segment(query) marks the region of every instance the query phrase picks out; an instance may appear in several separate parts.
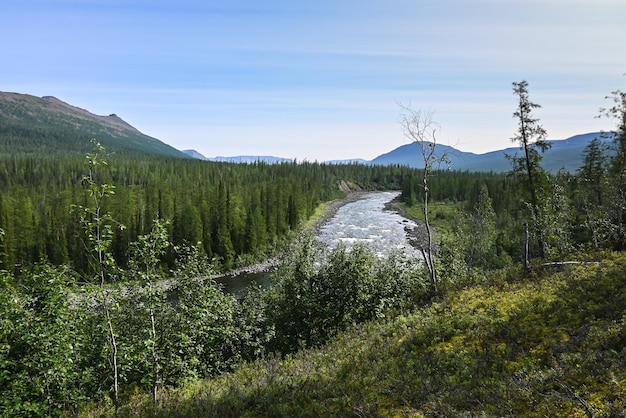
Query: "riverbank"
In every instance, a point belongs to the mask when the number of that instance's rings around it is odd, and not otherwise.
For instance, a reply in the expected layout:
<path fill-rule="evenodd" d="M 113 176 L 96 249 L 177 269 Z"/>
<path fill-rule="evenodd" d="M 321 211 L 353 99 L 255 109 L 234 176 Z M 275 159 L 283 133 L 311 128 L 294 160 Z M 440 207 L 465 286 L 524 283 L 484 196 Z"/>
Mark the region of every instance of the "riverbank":
<path fill-rule="evenodd" d="M 396 213 L 404 218 L 412 220 L 418 224 L 423 223 L 423 220 L 415 217 L 408 213 L 406 209 L 400 202 L 400 195 L 395 198 L 384 205 L 384 210 Z"/>
<path fill-rule="evenodd" d="M 360 191 L 358 192 L 351 192 L 347 193 L 346 197 L 330 202 L 324 210 L 323 215 L 319 219 L 315 220 L 312 226 L 313 231 L 317 236 L 322 228 L 329 222 L 333 219 L 339 209 L 347 204 L 355 202 L 361 199 L 365 196 L 372 192 L 364 192 Z"/>
<path fill-rule="evenodd" d="M 419 250 L 428 248 L 428 234 L 424 220 L 415 216 L 407 211 L 405 206 L 400 203 L 400 195 L 384 205 L 384 210 L 395 213 L 404 218 L 412 221 L 417 225 L 412 228 L 405 227 L 405 232 L 410 245 Z M 437 253 L 439 249 L 440 245 L 437 239 L 433 243 L 433 250 Z M 437 229 L 431 224 L 431 230 L 434 236 L 437 234 Z"/>
<path fill-rule="evenodd" d="M 326 204 L 322 211 L 323 213 L 315 219 L 313 219 L 311 227 L 315 235 L 319 234 L 322 227 L 332 220 L 340 208 L 347 204 L 355 202 L 361 199 L 370 192 L 356 191 L 354 192 L 348 192 L 344 198 L 338 199 L 330 202 Z M 227 279 L 248 274 L 256 274 L 266 272 L 270 272 L 276 269 L 279 264 L 279 256 L 274 256 L 263 261 L 247 266 L 240 267 L 226 272 L 214 275 L 212 279 Z"/>

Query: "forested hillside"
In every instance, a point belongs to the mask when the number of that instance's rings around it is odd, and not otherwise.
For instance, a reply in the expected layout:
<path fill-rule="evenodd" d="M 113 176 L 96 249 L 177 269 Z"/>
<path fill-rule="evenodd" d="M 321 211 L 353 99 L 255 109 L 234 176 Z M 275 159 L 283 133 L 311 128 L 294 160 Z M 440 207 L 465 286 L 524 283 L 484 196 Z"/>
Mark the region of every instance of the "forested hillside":
<path fill-rule="evenodd" d="M 88 111 L 68 104 L 54 97 L 48 96 L 41 98 L 24 94 L 0 92 L 0 155 L 19 155 L 23 154 L 57 156 L 83 156 L 92 149 L 91 139 L 95 138 L 108 149 L 110 153 L 129 155 L 139 158 L 156 155 L 180 158 L 187 158 L 187 155 L 156 139 L 143 134 L 116 115 L 101 116 L 93 114 Z"/>

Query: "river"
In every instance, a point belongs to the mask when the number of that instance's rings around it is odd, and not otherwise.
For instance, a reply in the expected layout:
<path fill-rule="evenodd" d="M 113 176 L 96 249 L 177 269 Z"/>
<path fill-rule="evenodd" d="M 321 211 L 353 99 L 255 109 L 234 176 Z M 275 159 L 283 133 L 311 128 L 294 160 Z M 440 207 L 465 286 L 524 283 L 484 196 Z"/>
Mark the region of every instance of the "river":
<path fill-rule="evenodd" d="M 404 251 L 417 256 L 417 251 L 409 245 L 404 227 L 412 228 L 416 226 L 415 222 L 405 218 L 394 212 L 384 210 L 384 205 L 397 197 L 400 192 L 374 192 L 366 194 L 359 200 L 342 206 L 328 223 L 321 227 L 318 239 L 332 248 L 341 243 L 348 246 L 358 243 L 364 244 L 378 257 L 388 256 L 391 252 Z"/>
<path fill-rule="evenodd" d="M 375 256 L 382 258 L 395 251 L 404 251 L 417 257 L 421 257 L 415 249 L 408 244 L 405 227 L 412 228 L 416 226 L 415 222 L 409 220 L 394 212 L 384 210 L 384 205 L 397 197 L 399 192 L 386 191 L 388 192 L 375 192 L 363 194 L 358 200 L 345 204 L 338 209 L 332 218 L 318 229 L 317 237 L 320 241 L 333 248 L 341 243 L 348 246 L 361 243 L 367 246 Z M 266 271 L 253 273 L 245 272 L 235 275 L 222 276 L 217 281 L 224 285 L 226 291 L 237 293 L 253 283 L 266 284 L 271 272 Z"/>

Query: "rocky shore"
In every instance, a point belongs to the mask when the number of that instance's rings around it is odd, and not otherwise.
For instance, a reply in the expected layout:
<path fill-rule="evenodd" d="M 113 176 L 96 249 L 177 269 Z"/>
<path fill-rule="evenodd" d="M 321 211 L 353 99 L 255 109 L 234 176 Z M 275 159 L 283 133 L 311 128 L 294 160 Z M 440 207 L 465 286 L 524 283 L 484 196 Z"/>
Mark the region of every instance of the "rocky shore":
<path fill-rule="evenodd" d="M 414 221 L 417 225 L 413 228 L 405 227 L 405 231 L 410 245 L 419 250 L 423 250 L 428 248 L 428 237 L 426 229 L 426 225 L 423 220 L 409 215 L 403 206 L 399 204 L 398 199 L 397 198 L 385 204 L 384 210 L 394 212 L 407 219 Z M 435 241 L 432 245 L 435 253 L 439 250 L 439 244 Z M 431 225 L 433 233 L 436 229 Z"/>

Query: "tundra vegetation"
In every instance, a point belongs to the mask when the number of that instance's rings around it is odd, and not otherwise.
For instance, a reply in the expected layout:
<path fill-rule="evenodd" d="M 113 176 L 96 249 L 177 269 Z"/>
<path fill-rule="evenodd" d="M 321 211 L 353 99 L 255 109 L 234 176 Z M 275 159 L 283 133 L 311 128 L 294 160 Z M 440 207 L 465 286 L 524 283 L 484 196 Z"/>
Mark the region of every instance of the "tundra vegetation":
<path fill-rule="evenodd" d="M 1 154 L 0 178 L 0 412 L 1 416 L 479 416 L 623 416 L 626 412 L 626 258 L 624 252 L 625 106 L 623 92 L 612 94 L 613 105 L 600 113 L 614 119 L 612 142 L 592 141 L 585 153 L 585 164 L 578 172 L 553 175 L 540 171 L 540 158 L 530 158 L 532 175 L 514 155 L 510 174 L 460 172 L 433 169 L 429 172 L 401 167 L 297 163 L 241 165 L 161 158 L 140 159 L 108 154 L 98 143 L 85 160 L 33 153 Z M 397 207 L 407 215 L 432 221 L 436 252 L 430 267 L 397 253 L 379 261 L 364 247 L 323 249 L 306 223 L 320 207 L 345 195 L 336 185 L 342 181 L 365 190 L 401 190 Z M 270 256 L 278 255 L 281 260 L 268 288 L 252 288 L 240 297 L 226 293 L 212 280 L 212 274 Z M 514 83 L 520 106 L 513 116 L 539 121 L 522 112 L 528 83 Z M 531 134 L 520 146 L 523 153 L 535 142 Z"/>

